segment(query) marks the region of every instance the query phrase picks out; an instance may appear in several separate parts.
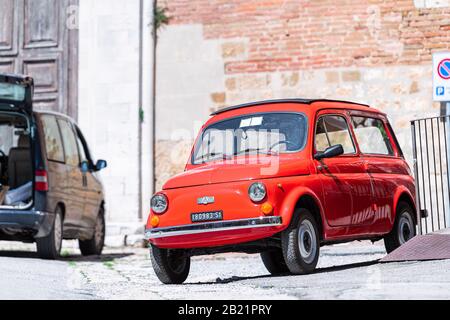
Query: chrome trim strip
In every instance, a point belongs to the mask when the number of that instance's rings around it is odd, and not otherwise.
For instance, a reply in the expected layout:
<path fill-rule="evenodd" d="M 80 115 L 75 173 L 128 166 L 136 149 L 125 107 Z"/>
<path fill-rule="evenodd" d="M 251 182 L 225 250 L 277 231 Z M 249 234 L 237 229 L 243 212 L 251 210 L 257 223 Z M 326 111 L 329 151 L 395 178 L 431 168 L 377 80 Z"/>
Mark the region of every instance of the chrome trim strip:
<path fill-rule="evenodd" d="M 145 238 L 149 240 L 154 239 L 178 236 L 195 234 L 216 232 L 223 231 L 257 228 L 282 226 L 282 221 L 281 217 L 259 217 L 261 218 L 226 221 L 202 223 L 170 227 L 163 228 L 147 229 L 145 233 Z"/>

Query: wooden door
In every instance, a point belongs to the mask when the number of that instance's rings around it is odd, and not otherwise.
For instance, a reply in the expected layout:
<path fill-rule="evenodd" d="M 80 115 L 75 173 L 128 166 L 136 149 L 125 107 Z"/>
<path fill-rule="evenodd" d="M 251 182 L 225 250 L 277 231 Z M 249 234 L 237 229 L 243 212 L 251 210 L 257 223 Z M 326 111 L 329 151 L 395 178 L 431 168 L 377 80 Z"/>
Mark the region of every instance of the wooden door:
<path fill-rule="evenodd" d="M 68 28 L 70 16 L 75 11 L 70 9 L 77 5 L 78 0 L 0 0 L 0 72 L 25 74 L 35 77 L 35 110 L 50 110 L 65 113 L 76 118 L 77 112 L 77 79 L 78 69 L 77 62 L 78 40 L 78 31 L 74 28 Z"/>

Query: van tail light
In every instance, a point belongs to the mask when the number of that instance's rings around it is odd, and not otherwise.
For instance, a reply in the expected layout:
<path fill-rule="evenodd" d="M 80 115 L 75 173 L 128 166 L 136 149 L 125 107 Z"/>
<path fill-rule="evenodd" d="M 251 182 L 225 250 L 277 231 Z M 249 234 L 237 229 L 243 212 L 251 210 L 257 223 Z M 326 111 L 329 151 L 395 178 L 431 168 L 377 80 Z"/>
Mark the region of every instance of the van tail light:
<path fill-rule="evenodd" d="M 47 191 L 49 190 L 48 183 L 48 176 L 46 171 L 41 170 L 37 170 L 35 174 L 35 190 L 38 191 Z"/>

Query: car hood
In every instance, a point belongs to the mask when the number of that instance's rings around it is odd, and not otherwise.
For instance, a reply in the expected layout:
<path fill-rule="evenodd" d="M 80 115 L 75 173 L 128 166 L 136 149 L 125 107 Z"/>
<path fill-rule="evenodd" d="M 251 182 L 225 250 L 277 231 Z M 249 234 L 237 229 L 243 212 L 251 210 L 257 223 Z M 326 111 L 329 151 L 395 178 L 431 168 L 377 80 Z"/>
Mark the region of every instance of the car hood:
<path fill-rule="evenodd" d="M 164 190 L 196 186 L 215 184 L 242 181 L 248 181 L 262 179 L 268 179 L 278 177 L 286 177 L 291 176 L 306 175 L 310 174 L 310 161 L 300 159 L 297 157 L 282 158 L 277 156 L 260 157 L 252 159 L 247 157 L 246 163 L 241 163 L 237 160 L 230 160 L 210 163 L 197 168 L 190 169 L 181 174 L 175 176 L 168 181 L 163 187 Z"/>

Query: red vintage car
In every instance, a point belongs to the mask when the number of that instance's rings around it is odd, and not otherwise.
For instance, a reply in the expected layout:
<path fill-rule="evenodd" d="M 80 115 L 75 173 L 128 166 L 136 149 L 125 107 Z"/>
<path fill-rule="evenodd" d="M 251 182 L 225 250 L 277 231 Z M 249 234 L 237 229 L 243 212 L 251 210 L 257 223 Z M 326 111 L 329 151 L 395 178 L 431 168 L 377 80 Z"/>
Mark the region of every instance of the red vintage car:
<path fill-rule="evenodd" d="M 271 274 L 293 273 L 302 274 L 313 272 L 318 264 L 320 246 L 357 240 L 383 240 L 389 253 L 416 235 L 415 181 L 385 114 L 365 105 L 342 101 L 294 99 L 258 102 L 227 108 L 213 114 L 211 119 L 204 125 L 191 153 L 185 172 L 170 179 L 151 201 L 151 213 L 148 220 L 146 236 L 151 245 L 151 260 L 157 276 L 164 284 L 181 284 L 188 278 L 191 256 L 229 252 L 260 253 L 264 264 Z"/>

